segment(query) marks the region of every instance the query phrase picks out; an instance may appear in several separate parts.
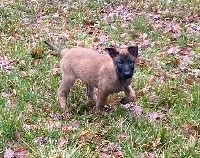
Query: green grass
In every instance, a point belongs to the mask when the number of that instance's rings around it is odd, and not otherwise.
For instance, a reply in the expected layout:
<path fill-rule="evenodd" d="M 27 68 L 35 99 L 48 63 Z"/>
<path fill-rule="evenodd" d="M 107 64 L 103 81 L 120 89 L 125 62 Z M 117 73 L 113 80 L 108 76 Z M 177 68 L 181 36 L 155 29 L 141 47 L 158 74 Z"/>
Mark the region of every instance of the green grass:
<path fill-rule="evenodd" d="M 199 58 L 194 56 L 198 54 L 200 49 L 198 32 L 190 32 L 191 27 L 184 22 L 183 10 L 189 7 L 185 12 L 196 15 L 199 11 L 197 8 L 199 1 L 173 1 L 167 2 L 156 0 L 149 2 L 134 2 L 130 1 L 120 2 L 125 7 L 120 11 L 133 10 L 132 20 L 126 21 L 119 11 L 119 16 L 114 16 L 108 21 L 103 18 L 113 10 L 108 9 L 113 5 L 116 12 L 119 2 L 102 1 L 102 3 L 89 0 L 85 2 L 59 2 L 33 1 L 29 3 L 22 0 L 10 2 L 3 0 L 4 7 L 0 10 L 0 47 L 0 57 L 7 56 L 11 59 L 13 68 L 9 70 L 0 69 L 0 154 L 10 147 L 13 151 L 28 150 L 30 158 L 63 157 L 79 158 L 84 157 L 99 157 L 102 153 L 116 157 L 121 154 L 125 157 L 140 157 L 143 152 L 155 152 L 157 156 L 169 158 L 176 157 L 187 157 L 198 158 L 200 154 L 200 145 L 198 137 L 200 119 L 200 89 L 199 78 L 195 72 L 199 67 Z M 104 47 L 114 43 L 119 45 L 129 43 L 136 43 L 141 46 L 140 59 L 145 61 L 144 66 L 139 61 L 133 82 L 135 92 L 144 91 L 137 98 L 136 103 L 144 109 L 141 117 L 135 117 L 131 111 L 123 109 L 119 106 L 115 107 L 114 112 L 102 115 L 93 113 L 88 106 L 89 102 L 85 94 L 85 85 L 78 80 L 69 95 L 71 106 L 72 118 L 67 118 L 59 106 L 56 94 L 61 76 L 59 71 L 55 72 L 59 66 L 60 57 L 51 55 L 46 47 L 41 41 L 45 40 L 55 41 L 65 47 L 73 47 L 79 45 L 86 47 L 97 45 Z M 156 9 L 161 9 L 161 20 L 170 23 L 173 18 L 175 23 L 180 24 L 180 36 L 172 40 L 172 33 L 165 30 L 164 26 L 158 29 L 154 26 L 156 22 L 147 15 Z M 181 48 L 189 47 L 192 53 L 190 57 L 193 62 L 183 70 L 178 62 L 180 54 L 165 55 L 165 52 L 175 44 Z M 164 117 L 151 122 L 145 116 L 148 112 L 160 112 L 164 113 Z M 102 34 L 107 36 L 109 40 L 100 45 L 98 40 Z M 149 46 L 144 46 L 141 37 L 144 33 L 150 42 Z M 31 23 L 25 24 L 23 23 L 24 18 L 28 18 Z M 61 138 L 66 139 L 66 145 L 61 145 Z M 60 38 L 67 33 L 67 41 Z M 182 126 L 192 124 L 188 129 Z M 56 13 L 60 13 L 58 17 L 53 17 Z M 188 23 L 197 24 L 196 20 Z M 116 98 L 122 97 L 121 92 Z M 110 100 L 115 100 L 111 95 Z"/>

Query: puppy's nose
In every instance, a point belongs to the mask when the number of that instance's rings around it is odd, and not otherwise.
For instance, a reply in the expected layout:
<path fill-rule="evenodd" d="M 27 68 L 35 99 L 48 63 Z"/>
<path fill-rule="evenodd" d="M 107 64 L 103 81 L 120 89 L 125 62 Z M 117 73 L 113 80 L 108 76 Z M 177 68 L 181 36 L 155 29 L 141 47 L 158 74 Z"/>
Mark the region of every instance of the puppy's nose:
<path fill-rule="evenodd" d="M 130 72 L 126 71 L 128 72 L 125 72 L 125 75 L 130 75 Z"/>
<path fill-rule="evenodd" d="M 132 77 L 131 73 L 127 71 L 128 72 L 124 72 L 125 78 L 131 78 Z"/>

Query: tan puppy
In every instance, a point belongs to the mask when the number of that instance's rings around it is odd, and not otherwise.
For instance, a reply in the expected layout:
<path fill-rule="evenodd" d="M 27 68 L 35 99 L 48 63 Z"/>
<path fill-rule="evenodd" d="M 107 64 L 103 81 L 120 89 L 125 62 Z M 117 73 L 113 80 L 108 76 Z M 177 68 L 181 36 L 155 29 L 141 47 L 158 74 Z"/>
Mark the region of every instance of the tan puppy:
<path fill-rule="evenodd" d="M 61 49 L 45 41 L 46 44 L 53 50 L 61 53 L 62 57 L 60 63 L 60 67 L 62 75 L 62 80 L 60 86 L 58 90 L 58 95 L 60 106 L 64 109 L 68 110 L 67 106 L 67 96 L 76 79 L 79 79 L 86 83 L 87 87 L 87 95 L 92 102 L 98 110 L 102 110 L 104 106 L 107 102 L 107 98 L 110 94 L 117 93 L 121 91 L 125 91 L 125 97 L 121 101 L 123 104 L 134 101 L 135 97 L 135 93 L 131 86 L 131 81 L 134 71 L 135 61 L 138 55 L 138 46 L 132 46 L 125 49 L 105 48 L 109 52 L 106 54 L 100 54 L 91 49 L 81 48 L 81 47 L 69 49 Z M 97 97 L 94 92 L 94 88 L 98 89 Z"/>

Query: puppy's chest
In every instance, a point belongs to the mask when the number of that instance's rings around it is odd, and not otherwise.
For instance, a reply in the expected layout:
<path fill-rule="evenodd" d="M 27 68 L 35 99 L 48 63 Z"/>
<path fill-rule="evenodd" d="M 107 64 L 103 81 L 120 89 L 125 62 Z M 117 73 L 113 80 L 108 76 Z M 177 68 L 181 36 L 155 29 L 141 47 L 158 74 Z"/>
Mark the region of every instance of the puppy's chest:
<path fill-rule="evenodd" d="M 130 81 L 127 81 L 124 83 L 123 84 L 118 81 L 120 80 L 115 80 L 111 81 L 111 79 L 108 85 L 107 83 L 105 86 L 105 90 L 106 88 L 108 92 L 109 91 L 111 93 L 117 93 L 121 91 L 124 91 L 125 88 L 123 87 L 125 87 L 131 83 Z"/>

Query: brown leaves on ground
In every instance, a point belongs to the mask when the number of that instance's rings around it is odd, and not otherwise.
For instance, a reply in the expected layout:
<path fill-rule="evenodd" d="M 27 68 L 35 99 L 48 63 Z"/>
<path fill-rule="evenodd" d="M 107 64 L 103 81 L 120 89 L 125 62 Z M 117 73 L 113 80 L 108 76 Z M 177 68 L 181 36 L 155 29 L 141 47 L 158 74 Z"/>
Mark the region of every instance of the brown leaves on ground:
<path fill-rule="evenodd" d="M 184 134 L 188 137 L 192 136 L 196 136 L 200 134 L 200 128 L 197 124 L 190 122 L 186 123 L 181 126 L 181 128 Z"/>
<path fill-rule="evenodd" d="M 100 152 L 99 157 L 102 158 L 111 158 L 109 157 L 116 158 L 123 158 L 123 154 L 121 150 L 121 148 L 118 144 L 112 143 L 108 141 L 103 141 L 101 145 L 99 147 Z"/>
<path fill-rule="evenodd" d="M 78 129 L 80 126 L 80 121 L 76 120 L 72 119 L 74 120 L 71 120 L 68 124 L 62 125 L 61 130 L 65 133 L 69 133 L 70 131 L 74 131 Z"/>
<path fill-rule="evenodd" d="M 3 56 L 1 57 L 0 58 L 0 70 L 11 70 L 13 67 L 13 60 L 9 59 L 11 58 L 7 56 Z"/>
<path fill-rule="evenodd" d="M 144 152 L 140 154 L 140 158 L 156 158 L 157 157 L 155 152 Z"/>
<path fill-rule="evenodd" d="M 93 141 L 91 140 L 95 137 L 95 133 L 91 132 L 93 131 L 86 130 L 85 131 L 81 131 L 80 135 L 78 136 L 80 137 L 79 140 L 80 138 L 79 144 L 83 144 L 82 143 Z"/>
<path fill-rule="evenodd" d="M 68 143 L 68 139 L 63 137 L 62 136 L 59 140 L 58 148 L 59 147 L 60 148 L 64 148 Z"/>
<path fill-rule="evenodd" d="M 27 149 L 20 146 L 17 146 L 14 150 L 10 148 L 9 148 L 4 151 L 4 158 L 28 158 L 29 156 L 29 151 Z"/>
<path fill-rule="evenodd" d="M 182 131 L 188 139 L 187 146 L 189 150 L 192 149 L 194 149 L 196 147 L 198 139 L 199 139 L 200 129 L 200 128 L 197 124 L 190 122 L 186 123 L 181 126 Z"/>
<path fill-rule="evenodd" d="M 162 110 L 150 112 L 144 112 L 144 111 L 141 105 L 135 104 L 133 103 L 129 103 L 124 105 L 122 104 L 121 103 L 121 107 L 125 109 L 130 111 L 133 115 L 134 117 L 138 117 L 147 119 L 148 121 L 153 122 L 157 120 L 161 120 L 166 118 L 167 114 L 169 109 L 167 108 L 163 108 Z"/>
<path fill-rule="evenodd" d="M 130 137 L 131 136 L 126 133 L 119 133 L 117 136 L 118 140 L 122 141 L 122 142 L 129 139 Z"/>
<path fill-rule="evenodd" d="M 118 94 L 116 94 L 112 95 L 112 96 L 108 98 L 108 103 L 113 109 L 117 108 L 118 105 L 121 98 Z"/>

